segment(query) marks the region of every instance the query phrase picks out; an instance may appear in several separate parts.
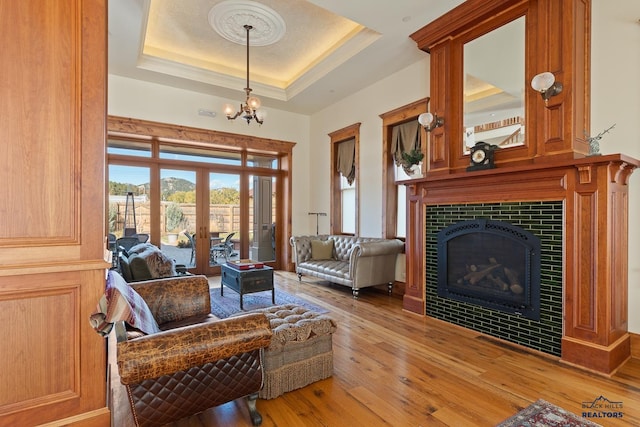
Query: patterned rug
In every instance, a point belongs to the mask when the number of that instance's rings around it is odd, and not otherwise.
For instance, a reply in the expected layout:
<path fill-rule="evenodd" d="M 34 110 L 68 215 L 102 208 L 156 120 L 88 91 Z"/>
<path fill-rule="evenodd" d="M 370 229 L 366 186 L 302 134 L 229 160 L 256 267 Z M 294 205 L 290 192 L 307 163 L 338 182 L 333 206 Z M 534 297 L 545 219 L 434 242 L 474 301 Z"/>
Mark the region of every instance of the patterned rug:
<path fill-rule="evenodd" d="M 258 292 L 243 295 L 243 310 L 240 309 L 240 303 L 239 294 L 231 289 L 225 287 L 224 292 L 224 296 L 220 296 L 220 287 L 210 288 L 212 314 L 219 318 L 226 318 L 233 314 L 243 311 L 246 312 L 254 309 L 272 306 L 272 295 L 271 291 Z M 329 312 L 328 310 L 311 303 L 301 298 L 276 289 L 275 296 L 276 305 L 289 304 L 294 304 L 305 307 L 320 314 Z"/>
<path fill-rule="evenodd" d="M 535 427 L 539 426 L 552 427 L 580 427 L 584 426 L 595 427 L 601 427 L 600 425 L 565 410 L 542 399 L 539 400 L 498 425 L 497 427 Z"/>

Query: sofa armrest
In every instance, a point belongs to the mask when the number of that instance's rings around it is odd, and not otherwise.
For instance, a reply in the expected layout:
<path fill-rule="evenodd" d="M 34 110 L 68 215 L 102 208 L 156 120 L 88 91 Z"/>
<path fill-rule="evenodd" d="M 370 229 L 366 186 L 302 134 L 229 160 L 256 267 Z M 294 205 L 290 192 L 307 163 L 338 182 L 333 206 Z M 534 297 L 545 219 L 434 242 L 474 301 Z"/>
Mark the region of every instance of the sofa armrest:
<path fill-rule="evenodd" d="M 261 313 L 254 313 L 202 324 L 194 325 L 145 336 L 128 341 L 117 342 L 117 362 L 122 384 L 137 384 L 144 380 L 156 378 L 240 354 L 266 347 L 270 344 L 272 333 L 267 317 Z"/>
<path fill-rule="evenodd" d="M 402 241 L 395 239 L 391 239 L 389 240 L 365 242 L 360 242 L 355 245 L 351 253 L 351 257 L 362 256 L 374 256 L 400 253 L 404 247 L 404 243 Z"/>
<path fill-rule="evenodd" d="M 405 243 L 397 239 L 390 239 L 388 240 L 384 240 L 363 242 L 359 242 L 355 244 L 350 254 L 349 261 L 349 277 L 354 280 L 358 271 L 358 267 L 360 258 L 381 257 L 396 255 L 402 252 Z M 374 264 L 376 261 L 372 261 Z"/>
<path fill-rule="evenodd" d="M 190 317 L 206 315 L 211 313 L 209 284 L 205 275 L 188 275 L 130 283 L 131 287 L 143 298 L 149 307 L 158 325 L 170 322 L 176 322 Z"/>

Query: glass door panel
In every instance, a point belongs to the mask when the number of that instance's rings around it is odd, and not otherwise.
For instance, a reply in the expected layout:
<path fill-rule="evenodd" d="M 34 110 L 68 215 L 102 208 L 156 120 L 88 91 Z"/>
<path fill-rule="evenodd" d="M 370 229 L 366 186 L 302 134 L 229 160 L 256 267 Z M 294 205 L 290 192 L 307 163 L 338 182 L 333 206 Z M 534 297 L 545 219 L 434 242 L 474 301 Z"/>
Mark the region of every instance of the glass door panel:
<path fill-rule="evenodd" d="M 110 235 L 110 241 L 124 236 L 125 216 L 127 216 L 127 223 L 135 228 L 133 234 L 139 235 L 143 238 L 148 239 L 150 235 L 150 207 L 149 198 L 150 168 L 146 167 L 115 165 L 109 165 L 108 227 L 108 231 Z M 131 196 L 127 197 L 130 192 Z"/>
<path fill-rule="evenodd" d="M 196 231 L 198 226 L 197 215 L 197 209 L 196 172 L 192 170 L 167 169 L 163 167 L 160 171 L 160 211 L 161 249 L 164 254 L 175 260 L 177 265 L 184 265 L 188 268 L 197 268 L 196 246 Z"/>
<path fill-rule="evenodd" d="M 249 183 L 249 224 L 251 224 L 249 250 L 250 259 L 257 261 L 266 262 L 275 260 L 276 240 L 275 233 L 276 215 L 276 199 L 275 194 L 276 184 L 275 177 L 267 176 L 250 176 Z"/>
<path fill-rule="evenodd" d="M 241 247 L 242 225 L 241 216 L 240 175 L 223 173 L 209 172 L 209 207 L 208 211 L 209 249 L 209 267 L 216 267 L 230 260 L 240 260 Z"/>

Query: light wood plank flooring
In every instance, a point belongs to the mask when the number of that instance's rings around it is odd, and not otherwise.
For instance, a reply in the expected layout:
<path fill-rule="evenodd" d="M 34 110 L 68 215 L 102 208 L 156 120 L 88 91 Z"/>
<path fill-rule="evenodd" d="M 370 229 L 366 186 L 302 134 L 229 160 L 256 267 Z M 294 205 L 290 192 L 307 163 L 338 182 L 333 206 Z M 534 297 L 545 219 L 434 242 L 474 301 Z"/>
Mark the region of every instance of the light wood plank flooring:
<path fill-rule="evenodd" d="M 328 309 L 339 326 L 333 337 L 334 359 L 334 376 L 271 400 L 258 400 L 258 407 L 263 417 L 263 426 L 493 426 L 540 398 L 547 400 L 577 414 L 583 411 L 582 404 L 603 396 L 612 401 L 623 402 L 623 419 L 591 419 L 605 426 L 640 425 L 640 360 L 634 359 L 626 363 L 612 379 L 565 365 L 555 358 L 526 350 L 483 335 L 442 322 L 403 311 L 400 297 L 387 297 L 386 292 L 370 289 L 361 290 L 359 300 L 354 300 L 348 288 L 306 278 L 300 283 L 294 273 L 276 272 L 275 278 L 276 288 L 299 296 Z M 170 425 L 176 427 L 229 426 L 251 426 L 246 404 L 240 399 Z M 122 405 L 115 405 L 114 426 L 128 426 Z"/>

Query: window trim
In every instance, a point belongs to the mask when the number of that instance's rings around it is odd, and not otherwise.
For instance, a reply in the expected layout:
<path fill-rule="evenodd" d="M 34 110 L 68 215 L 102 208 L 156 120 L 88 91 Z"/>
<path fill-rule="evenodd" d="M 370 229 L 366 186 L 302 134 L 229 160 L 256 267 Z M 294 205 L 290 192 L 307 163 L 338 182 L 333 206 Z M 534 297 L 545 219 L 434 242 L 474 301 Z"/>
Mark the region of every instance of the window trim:
<path fill-rule="evenodd" d="M 351 125 L 328 134 L 330 138 L 331 149 L 330 174 L 330 234 L 352 234 L 342 232 L 342 209 L 340 179 L 340 174 L 337 170 L 337 155 L 339 142 L 340 143 L 350 139 L 355 139 L 355 154 L 354 158 L 355 168 L 355 228 L 354 235 L 359 236 L 359 193 L 360 189 L 359 180 L 359 132 L 361 124 L 359 122 Z"/>
<path fill-rule="evenodd" d="M 397 238 L 397 205 L 398 201 L 397 196 L 397 184 L 394 173 L 395 167 L 392 150 L 392 128 L 396 125 L 416 119 L 421 114 L 428 111 L 429 97 L 427 97 L 414 102 L 379 115 L 383 121 L 382 130 L 383 141 L 382 154 L 382 165 L 383 181 L 382 194 L 383 210 L 382 233 L 384 238 Z M 422 142 L 421 149 L 425 157 L 422 163 L 422 172 L 424 176 L 425 166 L 428 162 L 427 155 L 427 137 L 425 129 L 421 129 L 420 136 Z"/>

